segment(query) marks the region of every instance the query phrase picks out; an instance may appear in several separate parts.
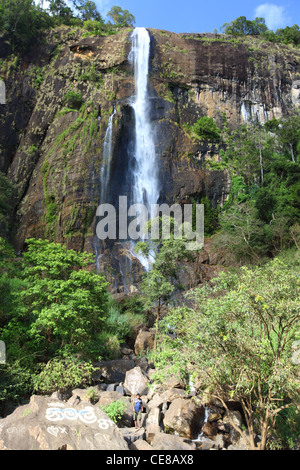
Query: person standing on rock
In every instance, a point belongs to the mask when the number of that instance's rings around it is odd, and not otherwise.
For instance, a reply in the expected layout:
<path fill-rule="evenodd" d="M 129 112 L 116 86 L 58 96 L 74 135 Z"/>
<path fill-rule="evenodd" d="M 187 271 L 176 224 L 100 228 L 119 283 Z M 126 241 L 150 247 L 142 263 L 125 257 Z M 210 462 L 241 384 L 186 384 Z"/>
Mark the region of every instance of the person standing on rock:
<path fill-rule="evenodd" d="M 140 428 L 141 426 L 141 420 L 142 416 L 141 415 L 143 411 L 143 405 L 142 400 L 140 394 L 137 394 L 135 399 L 133 401 L 132 406 L 134 413 L 133 420 L 134 418 L 135 428 Z"/>

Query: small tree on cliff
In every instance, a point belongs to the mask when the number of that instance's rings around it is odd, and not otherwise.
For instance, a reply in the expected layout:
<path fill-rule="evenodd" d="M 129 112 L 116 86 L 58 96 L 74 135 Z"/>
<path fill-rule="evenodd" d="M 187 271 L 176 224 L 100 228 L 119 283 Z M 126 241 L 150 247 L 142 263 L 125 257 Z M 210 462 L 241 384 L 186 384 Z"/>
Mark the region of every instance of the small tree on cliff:
<path fill-rule="evenodd" d="M 178 275 L 181 268 L 180 263 L 185 259 L 191 259 L 191 254 L 186 248 L 186 242 L 184 238 L 178 239 L 174 238 L 174 233 L 170 233 L 169 237 L 164 239 L 163 232 L 164 225 L 162 220 L 168 225 L 170 223 L 174 230 L 174 220 L 167 217 L 156 218 L 156 223 L 160 223 L 160 234 L 158 239 L 145 242 L 138 242 L 135 250 L 147 258 L 152 264 L 151 269 L 144 276 L 141 288 L 146 300 L 146 307 L 151 308 L 156 302 L 156 336 L 154 349 L 156 349 L 156 343 L 162 307 L 167 304 L 175 290 L 179 286 L 178 281 Z M 154 221 L 149 221 L 148 228 L 150 229 Z"/>

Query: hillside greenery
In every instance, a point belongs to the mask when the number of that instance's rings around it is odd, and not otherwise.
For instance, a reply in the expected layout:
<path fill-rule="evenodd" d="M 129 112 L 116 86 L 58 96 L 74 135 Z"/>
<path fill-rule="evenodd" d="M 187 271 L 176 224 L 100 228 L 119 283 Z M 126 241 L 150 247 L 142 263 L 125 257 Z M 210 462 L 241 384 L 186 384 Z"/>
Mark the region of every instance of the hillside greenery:
<path fill-rule="evenodd" d="M 92 362 L 103 359 L 112 359 L 120 356 L 120 346 L 131 333 L 133 328 L 145 322 L 138 301 L 129 303 L 122 310 L 108 293 L 106 279 L 88 269 L 93 261 L 93 256 L 67 249 L 62 245 L 43 240 L 28 239 L 26 251 L 21 259 L 16 259 L 14 251 L 5 240 L 0 238 L 0 336 L 6 345 L 7 363 L 0 366 L 1 371 L 0 388 L 0 401 L 4 402 L 9 399 L 18 400 L 35 390 L 45 393 L 50 392 L 57 386 L 61 389 L 84 383 L 86 378 L 90 376 Z M 68 371 L 65 376 L 69 379 L 64 381 L 63 369 Z"/>
<path fill-rule="evenodd" d="M 291 44 L 295 46 L 299 46 L 300 42 L 300 30 L 298 25 L 288 26 L 284 28 L 277 29 L 275 32 L 267 28 L 264 18 L 256 18 L 252 21 L 247 19 L 245 16 L 242 16 L 229 23 L 225 23 L 222 28 L 222 30 L 225 34 L 229 34 L 237 37 L 240 36 L 257 36 L 274 43 Z"/>
<path fill-rule="evenodd" d="M 50 0 L 48 8 L 43 8 L 41 3 L 34 2 L 34 0 L 2 0 L 0 4 L 0 31 L 9 41 L 14 51 L 22 50 L 26 49 L 34 43 L 44 30 L 48 30 L 59 25 L 66 25 L 76 27 L 80 27 L 95 34 L 104 36 L 114 34 L 121 28 L 131 26 L 135 23 L 135 19 L 133 15 L 120 7 L 113 6 L 107 16 L 113 20 L 113 24 L 109 19 L 106 23 L 97 9 L 95 2 L 88 0 L 74 0 L 70 2 L 66 0 Z"/>
<path fill-rule="evenodd" d="M 261 267 L 244 267 L 235 272 L 225 271 L 210 283 L 201 288 L 194 289 L 188 296 L 193 302 L 193 309 L 184 306 L 171 309 L 161 322 L 157 349 L 152 355 L 158 371 L 171 370 L 174 375 L 178 374 L 186 381 L 190 375 L 206 394 L 221 401 L 227 410 L 227 400 L 231 399 L 241 402 L 247 425 L 246 431 L 237 429 L 247 443 L 250 449 L 256 448 L 255 439 L 256 433 L 262 437 L 258 449 L 265 450 L 270 434 L 277 437 L 268 441 L 268 446 L 287 446 L 287 436 L 281 436 L 281 427 L 276 425 L 278 418 L 290 417 L 289 446 L 297 445 L 299 436 L 295 422 L 299 423 L 299 388 L 298 367 L 291 362 L 292 343 L 299 339 L 300 332 L 299 317 L 299 254 L 294 253 L 294 258 L 288 262 L 284 257 L 275 259 Z M 163 383 L 163 375 L 160 371 L 159 378 Z M 295 434 L 291 437 L 293 426 Z"/>

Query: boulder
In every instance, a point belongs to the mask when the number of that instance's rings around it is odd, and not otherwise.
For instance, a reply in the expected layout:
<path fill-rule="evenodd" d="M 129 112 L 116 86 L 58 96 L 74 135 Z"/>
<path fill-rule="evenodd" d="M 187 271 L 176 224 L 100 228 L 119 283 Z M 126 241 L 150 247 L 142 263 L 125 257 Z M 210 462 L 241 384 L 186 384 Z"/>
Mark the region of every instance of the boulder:
<path fill-rule="evenodd" d="M 153 425 L 159 426 L 161 421 L 161 412 L 160 408 L 156 407 L 154 408 L 152 408 L 148 414 L 146 422 L 146 424 L 147 428 L 150 424 L 155 424 Z"/>
<path fill-rule="evenodd" d="M 215 447 L 215 441 L 206 437 L 201 437 L 201 439 L 194 441 L 196 445 L 197 449 L 205 450 L 209 450 Z"/>
<path fill-rule="evenodd" d="M 211 406 L 209 410 L 208 421 L 211 422 L 215 422 L 222 419 L 222 417 L 224 414 L 224 410 L 215 406 Z"/>
<path fill-rule="evenodd" d="M 136 367 L 126 372 L 124 387 L 126 391 L 126 393 L 130 395 L 134 395 L 134 396 L 139 393 L 141 395 L 147 395 L 149 387 L 148 386 L 149 384 L 148 379 L 142 371 L 140 367 Z"/>
<path fill-rule="evenodd" d="M 136 355 L 140 355 L 141 353 L 146 352 L 149 350 L 153 349 L 155 338 L 155 332 L 153 331 L 143 331 L 143 330 L 139 332 L 135 341 L 134 350 Z"/>
<path fill-rule="evenodd" d="M 165 414 L 163 422 L 165 430 L 168 432 L 175 432 L 182 436 L 190 439 L 194 439 L 198 435 L 201 428 L 203 424 L 204 418 L 204 410 L 203 406 L 197 405 L 193 400 L 189 400 L 180 398 L 173 401 L 168 409 Z"/>
<path fill-rule="evenodd" d="M 93 376 L 93 380 L 102 380 L 108 383 L 119 383 L 124 382 L 125 378 L 126 372 L 135 367 L 134 361 L 129 359 L 119 359 L 121 360 L 101 361 L 95 364 L 96 370 Z"/>
<path fill-rule="evenodd" d="M 189 451 L 196 450 L 196 444 L 192 441 L 179 436 L 175 435 L 166 434 L 161 432 L 161 433 L 155 435 L 152 442 L 152 446 L 154 450 L 178 450 Z"/>
<path fill-rule="evenodd" d="M 151 445 L 153 441 L 155 435 L 160 433 L 161 431 L 161 429 L 159 425 L 152 423 L 150 423 L 146 428 L 146 438 L 147 442 Z"/>
<path fill-rule="evenodd" d="M 209 422 L 207 422 L 203 425 L 202 430 L 202 431 L 206 436 L 212 438 L 210 437 L 216 436 L 218 431 L 216 426 Z"/>
<path fill-rule="evenodd" d="M 80 400 L 85 401 L 89 401 L 94 404 L 98 401 L 102 393 L 107 390 L 107 385 L 105 384 L 97 384 L 99 385 L 89 387 L 83 389 L 79 388 L 72 390 L 72 397 L 67 401 L 71 404 L 76 403 L 76 399 L 80 401 Z"/>
<path fill-rule="evenodd" d="M 108 384 L 107 387 L 106 391 L 112 392 L 110 391 L 116 391 L 116 387 L 119 385 L 116 383 L 110 383 L 112 384 Z"/>
<path fill-rule="evenodd" d="M 147 399 L 149 400 L 153 400 L 152 399 L 156 393 L 158 393 L 161 389 L 161 387 L 157 384 L 151 384 L 151 387 L 147 395 Z"/>
<path fill-rule="evenodd" d="M 110 405 L 112 402 L 120 400 L 125 403 L 128 404 L 130 404 L 130 399 L 129 397 L 125 397 L 120 393 L 116 391 L 106 391 L 101 394 L 98 404 L 100 407 Z"/>
<path fill-rule="evenodd" d="M 133 443 L 139 439 L 141 440 L 145 439 L 146 435 L 145 430 L 144 428 L 137 429 L 134 427 L 130 427 L 132 428 L 124 428 L 120 429 L 122 435 L 125 440 L 128 444 L 129 445 Z"/>
<path fill-rule="evenodd" d="M 126 393 L 124 387 L 121 385 L 117 385 L 115 391 L 116 391 L 122 395 L 124 396 Z"/>
<path fill-rule="evenodd" d="M 173 402 L 175 399 L 180 398 L 187 398 L 187 394 L 185 390 L 177 388 L 170 388 L 161 394 L 163 401 L 169 402 Z"/>
<path fill-rule="evenodd" d="M 1 420 L 0 431 L 0 450 L 119 450 L 117 451 L 128 450 L 128 446 L 118 428 L 98 405 L 92 405 L 88 402 L 82 401 L 76 406 L 71 407 L 68 403 L 60 401 L 52 402 L 50 397 L 32 396 L 28 404 L 17 408 L 12 414 Z"/>
<path fill-rule="evenodd" d="M 166 376 L 164 382 L 164 386 L 166 386 L 168 388 L 176 388 L 183 389 L 185 385 L 183 380 L 182 379 L 178 373 L 178 375 L 174 375 L 174 373 L 169 373 L 167 369 L 166 372 Z"/>
<path fill-rule="evenodd" d="M 129 449 L 132 450 L 137 450 L 141 451 L 145 450 L 146 451 L 153 450 L 153 447 L 147 443 L 145 440 L 139 439 L 137 440 L 129 446 Z"/>
<path fill-rule="evenodd" d="M 218 449 L 224 449 L 226 446 L 226 440 L 223 434 L 217 434 L 215 438 L 215 448 Z"/>
<path fill-rule="evenodd" d="M 72 396 L 68 401 L 71 405 L 71 403 L 75 403 L 74 400 L 75 399 L 79 400 L 78 401 L 78 402 L 83 401 L 90 401 L 91 394 L 89 391 L 89 389 L 82 389 L 79 388 L 72 390 Z M 100 398 L 100 394 L 99 397 L 97 398 Z"/>
<path fill-rule="evenodd" d="M 148 406 L 149 410 L 150 410 L 157 407 L 157 408 L 161 408 L 165 400 L 163 399 L 161 395 L 157 394 L 155 394 L 152 399 L 148 404 Z"/>

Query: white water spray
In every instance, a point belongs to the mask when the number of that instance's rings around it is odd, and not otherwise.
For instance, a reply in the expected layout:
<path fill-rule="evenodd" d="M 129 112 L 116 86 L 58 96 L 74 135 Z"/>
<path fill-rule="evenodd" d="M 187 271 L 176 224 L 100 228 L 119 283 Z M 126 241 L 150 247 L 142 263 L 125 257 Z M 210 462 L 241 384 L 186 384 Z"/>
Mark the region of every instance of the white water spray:
<path fill-rule="evenodd" d="M 149 117 L 150 111 L 148 89 L 148 81 L 150 50 L 150 37 L 148 31 L 144 28 L 135 28 L 132 34 L 132 47 L 129 58 L 134 65 L 136 92 L 135 100 L 132 105 L 135 115 L 135 159 L 134 178 L 133 199 L 132 203 L 137 204 L 145 204 L 150 211 L 150 204 L 156 204 L 159 196 L 158 179 L 158 173 L 155 148 L 153 133 Z"/>
<path fill-rule="evenodd" d="M 102 162 L 100 180 L 100 199 L 99 204 L 103 204 L 109 202 L 106 200 L 107 196 L 107 192 L 110 178 L 110 174 L 112 154 L 112 145 L 113 123 L 113 119 L 116 111 L 114 107 L 113 113 L 110 117 L 108 123 L 107 129 L 105 135 L 103 147 Z M 98 273 L 100 272 L 100 268 L 99 257 L 100 255 L 97 241 L 95 245 L 96 259 L 96 268 Z"/>
<path fill-rule="evenodd" d="M 110 179 L 110 174 L 112 154 L 112 143 L 113 123 L 113 119 L 116 111 L 114 107 L 113 113 L 110 117 L 108 122 L 108 126 L 106 132 L 103 147 L 102 165 L 101 170 L 101 185 L 100 204 L 109 203 L 105 199 L 107 195 L 108 184 Z"/>
<path fill-rule="evenodd" d="M 132 106 L 135 117 L 135 144 L 134 159 L 132 199 L 130 204 L 142 204 L 146 206 L 148 210 L 148 215 L 150 218 L 151 205 L 158 202 L 159 195 L 158 172 L 158 166 L 156 157 L 154 137 L 149 117 L 150 113 L 150 107 L 148 89 L 148 82 L 150 51 L 150 37 L 148 31 L 144 28 L 139 27 L 134 29 L 132 36 L 132 46 L 129 59 L 134 65 L 134 70 L 136 93 Z M 150 269 L 149 262 L 141 256 L 136 254 L 133 247 L 132 254 L 139 259 L 146 270 Z"/>

